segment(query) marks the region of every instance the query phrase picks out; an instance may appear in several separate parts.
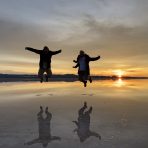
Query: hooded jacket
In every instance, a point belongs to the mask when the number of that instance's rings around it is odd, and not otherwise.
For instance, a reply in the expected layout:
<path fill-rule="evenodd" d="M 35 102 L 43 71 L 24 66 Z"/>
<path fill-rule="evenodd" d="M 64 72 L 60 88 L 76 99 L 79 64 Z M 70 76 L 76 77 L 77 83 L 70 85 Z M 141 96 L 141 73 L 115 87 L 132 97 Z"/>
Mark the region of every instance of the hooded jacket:
<path fill-rule="evenodd" d="M 73 61 L 78 64 L 73 68 L 75 68 L 79 67 L 79 61 L 82 56 L 85 56 L 86 68 L 86 74 L 89 75 L 90 75 L 90 71 L 89 62 L 91 61 L 95 61 L 100 59 L 100 56 L 96 57 L 90 57 L 89 55 L 86 54 L 82 55 L 78 55 L 77 60 L 78 61 Z M 78 69 L 78 73 L 79 75 L 79 71 Z"/>
<path fill-rule="evenodd" d="M 61 52 L 61 50 L 55 51 L 50 51 L 50 50 L 47 52 L 46 52 L 43 50 L 39 50 L 28 47 L 26 49 L 40 55 L 40 60 L 39 64 L 40 68 L 43 68 L 43 64 L 46 63 L 47 65 L 47 69 L 50 68 L 51 68 L 51 60 L 52 56 L 57 54 Z"/>

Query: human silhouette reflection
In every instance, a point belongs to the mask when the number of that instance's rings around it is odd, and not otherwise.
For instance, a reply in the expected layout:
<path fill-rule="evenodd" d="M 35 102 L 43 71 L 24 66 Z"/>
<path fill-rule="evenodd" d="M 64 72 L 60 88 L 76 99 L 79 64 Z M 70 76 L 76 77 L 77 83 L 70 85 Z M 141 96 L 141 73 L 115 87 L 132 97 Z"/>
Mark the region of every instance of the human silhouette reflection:
<path fill-rule="evenodd" d="M 57 140 L 61 140 L 61 138 L 57 136 L 51 136 L 50 122 L 52 118 L 52 115 L 49 111 L 48 113 L 48 108 L 47 106 L 45 110 L 46 118 L 43 117 L 43 108 L 41 105 L 40 110 L 41 111 L 37 114 L 39 129 L 39 136 L 38 138 L 33 140 L 26 143 L 24 144 L 26 145 L 30 145 L 38 143 L 40 143 L 44 146 L 42 147 L 47 147 L 48 143 L 50 143 L 52 141 Z"/>
<path fill-rule="evenodd" d="M 77 128 L 73 131 L 76 132 L 77 132 L 77 134 L 80 140 L 80 142 L 84 142 L 85 140 L 91 136 L 98 137 L 101 141 L 101 136 L 97 133 L 92 131 L 88 128 L 90 128 L 90 115 L 92 112 L 92 107 L 91 107 L 86 111 L 85 111 L 87 107 L 87 102 L 84 102 L 84 104 L 82 108 L 81 107 L 79 111 L 78 112 L 79 117 L 78 115 L 78 121 L 72 121 L 76 124 Z"/>

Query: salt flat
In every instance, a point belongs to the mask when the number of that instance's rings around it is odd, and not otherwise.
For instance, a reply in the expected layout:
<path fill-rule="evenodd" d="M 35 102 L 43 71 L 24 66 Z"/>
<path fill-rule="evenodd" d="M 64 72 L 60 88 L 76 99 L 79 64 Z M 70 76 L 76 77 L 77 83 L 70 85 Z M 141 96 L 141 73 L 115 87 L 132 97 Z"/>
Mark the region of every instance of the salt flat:
<path fill-rule="evenodd" d="M 105 81 L 95 81 L 86 88 L 78 82 L 50 82 L 41 84 L 38 82 L 34 82 L 0 83 L 0 148 L 20 148 L 24 147 L 39 148 L 43 146 L 42 142 L 29 145 L 25 144 L 30 141 L 31 141 L 39 136 L 37 114 L 40 110 L 39 106 L 43 105 L 44 110 L 47 105 L 52 115 L 51 124 L 50 122 L 51 135 L 60 137 L 62 139 L 49 142 L 47 147 L 56 148 L 99 148 L 147 148 L 148 146 L 148 96 L 148 80 L 136 80 L 122 81 L 124 80 L 110 81 Z M 81 142 L 76 132 L 72 132 L 77 126 L 71 121 L 77 120 L 78 116 L 78 111 L 83 105 L 84 101 L 86 101 L 88 105 L 88 110 L 91 105 L 93 108 L 91 115 L 90 130 L 95 132 L 101 135 L 101 139 L 92 136 Z"/>

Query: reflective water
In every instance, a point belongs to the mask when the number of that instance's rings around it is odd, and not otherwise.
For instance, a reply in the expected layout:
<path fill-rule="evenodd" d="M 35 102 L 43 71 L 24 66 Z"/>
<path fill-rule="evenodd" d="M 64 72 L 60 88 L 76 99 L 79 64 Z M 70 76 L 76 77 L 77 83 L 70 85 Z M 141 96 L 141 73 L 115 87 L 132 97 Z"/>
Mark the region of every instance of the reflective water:
<path fill-rule="evenodd" d="M 55 135 L 61 138 L 60 140 L 51 141 L 48 143 L 48 147 L 56 148 L 60 147 L 67 148 L 71 147 L 86 148 L 99 148 L 97 147 L 106 148 L 137 148 L 141 147 L 145 148 L 148 147 L 147 141 L 148 133 L 148 80 L 124 80 L 120 79 L 116 81 L 95 81 L 86 88 L 84 88 L 82 84 L 78 82 L 50 82 L 41 84 L 37 82 L 13 83 L 0 83 L 0 147 L 10 148 L 31 147 L 37 148 L 44 146 L 39 142 L 28 146 L 23 144 L 39 137 L 39 124 L 37 118 L 37 114 L 41 105 L 44 108 L 48 106 L 48 111 L 52 114 L 52 118 L 50 122 L 50 126 L 45 125 L 45 127 L 50 127 L 51 135 Z M 83 125 L 78 127 L 80 133 L 73 132 L 76 126 L 72 121 L 79 121 L 78 111 L 83 105 L 85 101 L 88 103 L 88 110 L 91 105 L 93 107 L 92 111 L 90 115 L 89 128 L 92 132 L 99 134 L 101 137 L 101 141 L 98 137 L 91 136 L 87 138 L 82 142 L 80 141 L 80 137 L 86 136 L 80 131 L 85 131 L 86 127 L 88 120 L 81 120 L 80 124 Z"/>

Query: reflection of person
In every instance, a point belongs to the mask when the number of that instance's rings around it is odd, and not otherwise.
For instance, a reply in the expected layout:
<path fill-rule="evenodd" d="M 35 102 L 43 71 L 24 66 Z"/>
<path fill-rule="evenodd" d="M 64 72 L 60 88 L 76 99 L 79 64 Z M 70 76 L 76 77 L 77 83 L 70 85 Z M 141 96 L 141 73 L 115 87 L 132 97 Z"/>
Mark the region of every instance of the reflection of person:
<path fill-rule="evenodd" d="M 74 131 L 75 133 L 76 131 L 79 138 L 80 138 L 80 142 L 84 142 L 85 140 L 91 136 L 98 137 L 101 141 L 101 137 L 98 133 L 90 131 L 90 115 L 92 111 L 92 107 L 89 108 L 89 110 L 85 111 L 86 107 L 87 109 L 87 104 L 88 103 L 84 102 L 84 105 L 78 112 L 79 117 L 78 115 L 78 121 L 72 121 L 75 123 L 77 127 Z"/>
<path fill-rule="evenodd" d="M 72 67 L 75 68 L 79 67 L 78 71 L 79 79 L 82 83 L 83 81 L 85 88 L 86 86 L 88 78 L 91 84 L 92 80 L 90 75 L 90 71 L 89 62 L 91 61 L 95 61 L 101 58 L 99 57 L 101 56 L 93 57 L 93 58 L 86 54 L 85 53 L 85 52 L 81 50 L 79 56 L 78 54 L 77 60 L 74 60 L 75 63 L 77 63 L 76 66 Z"/>
<path fill-rule="evenodd" d="M 61 138 L 56 136 L 51 136 L 50 122 L 52 117 L 52 114 L 48 112 L 48 108 L 47 106 L 45 111 L 46 115 L 46 118 L 43 118 L 43 109 L 44 108 L 40 107 L 40 112 L 36 115 L 38 116 L 39 130 L 39 136 L 38 138 L 24 144 L 29 145 L 31 145 L 36 143 L 40 143 L 44 146 L 42 147 L 46 147 L 48 144 L 50 142 L 54 140 L 61 140 Z"/>
<path fill-rule="evenodd" d="M 61 50 L 55 51 L 50 51 L 48 47 L 46 46 L 42 49 L 44 50 L 39 50 L 28 47 L 25 48 L 25 49 L 36 53 L 40 55 L 40 59 L 39 68 L 40 66 L 38 73 L 39 79 L 40 77 L 40 82 L 43 82 L 43 75 L 45 71 L 47 75 L 46 76 L 46 81 L 48 81 L 48 78 L 51 77 L 52 73 L 51 68 L 51 60 L 52 56 L 56 54 L 61 53 Z"/>

